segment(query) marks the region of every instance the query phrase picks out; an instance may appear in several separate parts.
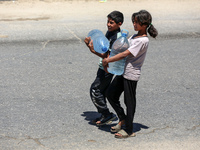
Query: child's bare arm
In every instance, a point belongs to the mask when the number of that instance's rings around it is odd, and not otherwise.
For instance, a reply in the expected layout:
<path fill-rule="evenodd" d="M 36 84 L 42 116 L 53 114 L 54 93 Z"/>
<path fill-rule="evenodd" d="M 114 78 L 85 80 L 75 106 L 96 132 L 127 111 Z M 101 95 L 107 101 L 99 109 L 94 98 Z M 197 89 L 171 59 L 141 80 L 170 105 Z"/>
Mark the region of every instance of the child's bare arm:
<path fill-rule="evenodd" d="M 106 58 L 107 54 L 105 53 L 99 53 L 95 51 L 93 46 L 93 42 L 90 37 L 86 37 L 84 41 L 85 43 L 92 53 L 102 58 Z"/>
<path fill-rule="evenodd" d="M 102 62 L 104 67 L 108 67 L 108 63 L 111 62 L 117 61 L 122 59 L 126 57 L 130 54 L 131 54 L 129 50 L 127 50 L 123 52 L 116 55 L 112 57 L 106 58 L 104 58 Z"/>

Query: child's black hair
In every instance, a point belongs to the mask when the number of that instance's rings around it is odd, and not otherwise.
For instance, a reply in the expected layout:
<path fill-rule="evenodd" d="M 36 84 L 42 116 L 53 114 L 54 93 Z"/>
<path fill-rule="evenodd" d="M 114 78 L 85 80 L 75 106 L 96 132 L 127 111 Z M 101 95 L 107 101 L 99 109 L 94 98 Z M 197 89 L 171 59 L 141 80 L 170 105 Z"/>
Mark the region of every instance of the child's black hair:
<path fill-rule="evenodd" d="M 152 36 L 154 39 L 158 34 L 157 30 L 152 24 L 152 17 L 150 13 L 148 11 L 144 10 L 140 10 L 139 12 L 133 13 L 132 17 L 132 21 L 133 23 L 135 19 L 135 17 L 141 26 L 143 25 L 147 25 L 147 30 L 150 36 Z"/>
<path fill-rule="evenodd" d="M 114 11 L 110 13 L 110 15 L 109 13 L 107 17 L 110 18 L 115 21 L 115 23 L 119 24 L 117 23 L 121 22 L 123 25 L 124 18 L 123 14 L 121 12 L 117 11 Z"/>

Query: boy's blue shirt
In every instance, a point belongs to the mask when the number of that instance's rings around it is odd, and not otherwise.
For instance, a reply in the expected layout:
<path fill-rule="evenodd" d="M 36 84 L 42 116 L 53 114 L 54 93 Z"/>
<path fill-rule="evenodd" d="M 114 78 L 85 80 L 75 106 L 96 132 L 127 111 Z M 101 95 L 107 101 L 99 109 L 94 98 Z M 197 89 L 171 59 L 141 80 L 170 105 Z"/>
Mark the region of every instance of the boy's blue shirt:
<path fill-rule="evenodd" d="M 109 51 L 111 51 L 112 46 L 116 39 L 120 37 L 121 36 L 121 32 L 120 28 L 117 30 L 112 32 L 108 32 L 107 30 L 106 36 L 105 34 L 106 38 L 110 41 L 110 44 Z M 102 63 L 102 60 L 104 59 L 100 58 L 99 61 L 99 68 L 103 69 L 104 70 Z"/>

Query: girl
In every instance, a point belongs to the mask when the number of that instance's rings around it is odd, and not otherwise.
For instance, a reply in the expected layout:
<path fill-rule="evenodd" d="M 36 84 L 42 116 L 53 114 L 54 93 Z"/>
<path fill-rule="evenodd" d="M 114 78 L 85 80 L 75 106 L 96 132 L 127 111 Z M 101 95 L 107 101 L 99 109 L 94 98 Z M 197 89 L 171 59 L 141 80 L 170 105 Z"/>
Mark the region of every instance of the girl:
<path fill-rule="evenodd" d="M 145 10 L 140 11 L 132 14 L 132 19 L 134 30 L 139 32 L 135 34 L 128 39 L 130 47 L 127 50 L 112 57 L 103 59 L 103 65 L 106 71 L 109 63 L 120 60 L 126 57 L 125 70 L 123 76 L 117 76 L 113 81 L 109 87 L 106 94 L 108 100 L 113 108 L 116 112 L 119 118 L 119 123 L 115 126 L 111 128 L 111 132 L 119 132 L 115 134 L 115 138 L 125 138 L 136 135 L 133 132 L 133 121 L 136 105 L 136 92 L 137 82 L 139 79 L 141 72 L 141 68 L 143 64 L 146 54 L 149 42 L 148 38 L 147 33 L 154 38 L 159 34 L 152 24 L 152 18 L 149 12 Z M 123 109 L 120 104 L 119 97 L 124 90 L 124 100 L 126 107 L 126 116 Z M 120 127 L 125 124 L 125 128 L 123 131 Z"/>

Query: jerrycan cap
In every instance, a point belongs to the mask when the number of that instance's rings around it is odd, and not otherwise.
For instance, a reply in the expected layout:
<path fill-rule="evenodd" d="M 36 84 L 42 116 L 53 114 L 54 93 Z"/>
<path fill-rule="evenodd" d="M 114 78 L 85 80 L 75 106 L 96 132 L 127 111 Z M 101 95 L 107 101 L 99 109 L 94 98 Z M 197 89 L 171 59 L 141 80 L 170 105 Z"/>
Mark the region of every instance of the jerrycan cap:
<path fill-rule="evenodd" d="M 129 33 L 128 30 L 124 29 L 122 29 L 121 33 L 123 37 L 127 37 Z"/>
<path fill-rule="evenodd" d="M 126 33 L 122 33 L 123 38 L 124 37 L 127 37 L 127 34 Z"/>
<path fill-rule="evenodd" d="M 108 48 L 106 47 L 102 47 L 102 51 L 105 52 L 109 51 L 108 50 Z"/>

